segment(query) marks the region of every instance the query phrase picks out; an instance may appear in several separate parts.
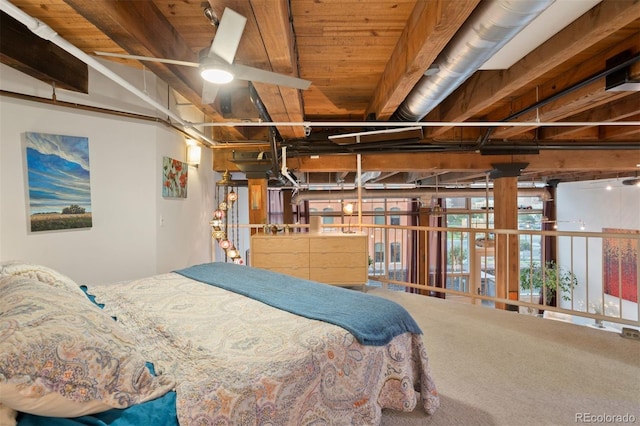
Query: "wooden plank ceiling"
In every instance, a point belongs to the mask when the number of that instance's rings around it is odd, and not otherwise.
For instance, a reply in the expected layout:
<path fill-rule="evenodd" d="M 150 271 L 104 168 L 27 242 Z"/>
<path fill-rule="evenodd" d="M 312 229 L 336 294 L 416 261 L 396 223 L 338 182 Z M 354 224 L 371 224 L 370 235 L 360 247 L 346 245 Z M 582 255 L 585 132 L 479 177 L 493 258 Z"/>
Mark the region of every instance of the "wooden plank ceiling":
<path fill-rule="evenodd" d="M 527 162 L 519 179 L 527 181 L 562 181 L 637 176 L 640 162 L 640 126 L 600 124 L 604 122 L 640 122 L 640 92 L 607 90 L 604 75 L 611 67 L 610 58 L 623 53 L 632 58 L 640 56 L 640 2 L 636 0 L 603 0 L 505 69 L 475 71 L 420 121 L 448 123 L 437 127 L 424 127 L 421 138 L 408 140 L 379 137 L 367 144 L 336 144 L 327 137 L 333 135 L 382 129 L 424 74 L 479 9 L 480 0 L 215 0 L 204 2 L 196 0 L 113 1 L 109 0 L 11 0 L 12 4 L 52 27 L 60 36 L 87 53 L 98 51 L 149 56 L 198 62 L 198 52 L 209 47 L 217 29 L 202 13 L 209 6 L 218 18 L 228 6 L 248 18 L 234 62 L 312 81 L 307 91 L 260 83 L 253 84 L 273 123 L 346 123 L 340 126 L 278 125 L 275 144 L 267 127 L 207 127 L 216 141 L 216 169 L 235 168 L 229 152 L 281 152 L 277 148 L 287 146 L 289 168 L 312 181 L 328 176 L 333 180 L 355 170 L 355 153 L 362 154 L 364 169 L 383 172 L 378 183 L 416 182 L 438 175 L 441 183 L 483 181 L 495 163 Z M 250 100 L 247 82 L 234 82 L 229 89 L 221 89 L 214 105 L 201 104 L 202 81 L 196 68 L 147 62 L 146 66 L 215 123 L 265 120 Z M 1 61 L 46 81 L 52 72 L 19 65 L 21 60 L 3 48 Z M 512 126 L 517 122 L 564 122 L 586 123 L 578 126 Z M 624 70 L 630 80 L 640 80 L 640 64 L 636 61 Z M 466 127 L 455 124 L 465 122 L 504 122 L 501 126 Z M 28 51 L 31 43 L 18 36 L 10 41 Z M 139 61 L 116 60 L 140 68 Z M 366 121 L 377 122 L 369 128 L 361 124 Z"/>

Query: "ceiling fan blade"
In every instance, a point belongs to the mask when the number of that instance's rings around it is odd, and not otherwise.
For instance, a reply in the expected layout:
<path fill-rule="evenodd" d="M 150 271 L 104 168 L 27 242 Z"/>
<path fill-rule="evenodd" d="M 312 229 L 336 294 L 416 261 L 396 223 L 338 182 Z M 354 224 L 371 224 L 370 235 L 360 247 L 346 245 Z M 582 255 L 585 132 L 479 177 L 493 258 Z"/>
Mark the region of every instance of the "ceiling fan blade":
<path fill-rule="evenodd" d="M 99 56 L 113 57 L 125 59 L 131 59 L 143 61 L 147 61 L 163 63 L 178 65 L 194 67 L 198 67 L 201 65 L 199 63 L 184 61 L 161 58 L 142 56 L 122 54 L 103 52 L 96 51 L 95 54 Z"/>
<path fill-rule="evenodd" d="M 282 74 L 272 72 L 239 64 L 233 64 L 231 67 L 235 76 L 235 78 L 254 82 L 265 83 L 294 88 L 304 90 L 308 89 L 311 83 L 310 81 Z"/>
<path fill-rule="evenodd" d="M 209 57 L 213 54 L 221 58 L 230 64 L 233 62 L 246 22 L 246 18 L 233 10 L 229 8 L 225 8 L 209 52 Z"/>
<path fill-rule="evenodd" d="M 202 100 L 203 104 L 213 104 L 216 98 L 219 89 L 219 85 L 215 84 L 205 81 L 203 85 Z"/>

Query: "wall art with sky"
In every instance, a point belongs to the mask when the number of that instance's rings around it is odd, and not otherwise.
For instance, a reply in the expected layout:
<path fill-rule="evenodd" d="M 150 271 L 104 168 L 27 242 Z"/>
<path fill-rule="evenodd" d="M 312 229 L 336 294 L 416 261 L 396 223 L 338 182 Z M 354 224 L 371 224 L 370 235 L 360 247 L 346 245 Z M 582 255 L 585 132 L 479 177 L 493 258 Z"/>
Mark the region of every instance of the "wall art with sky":
<path fill-rule="evenodd" d="M 31 232 L 58 230 L 77 228 L 92 228 L 92 218 L 88 137 L 82 137 L 30 132 L 25 133 L 28 180 L 30 227 Z"/>

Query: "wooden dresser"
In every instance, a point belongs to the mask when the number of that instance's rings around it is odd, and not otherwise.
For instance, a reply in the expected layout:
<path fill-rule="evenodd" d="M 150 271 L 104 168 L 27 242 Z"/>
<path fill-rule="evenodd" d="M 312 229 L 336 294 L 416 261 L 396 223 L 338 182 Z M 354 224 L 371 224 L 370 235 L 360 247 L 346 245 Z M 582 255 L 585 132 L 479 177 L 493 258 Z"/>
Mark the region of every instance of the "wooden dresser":
<path fill-rule="evenodd" d="M 322 233 L 296 233 L 285 235 L 276 235 L 254 234 L 251 238 L 250 261 L 251 266 L 334 285 L 350 286 L 355 285 L 365 285 L 368 279 L 368 261 L 367 238 L 364 234 Z"/>

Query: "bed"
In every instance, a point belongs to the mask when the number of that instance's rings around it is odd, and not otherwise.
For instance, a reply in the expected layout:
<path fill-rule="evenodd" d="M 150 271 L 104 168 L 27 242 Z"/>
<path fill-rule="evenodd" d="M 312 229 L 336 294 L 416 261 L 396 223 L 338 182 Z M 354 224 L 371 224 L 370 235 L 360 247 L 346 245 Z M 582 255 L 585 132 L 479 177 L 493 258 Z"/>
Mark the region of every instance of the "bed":
<path fill-rule="evenodd" d="M 242 265 L 214 262 L 137 280 L 80 287 L 68 277 L 44 266 L 16 263 L 0 267 L 0 410 L 10 419 L 15 408 L 19 426 L 96 424 L 123 425 L 135 424 L 172 425 L 257 425 L 380 424 L 382 409 L 409 411 L 419 408 L 432 415 L 440 405 L 420 329 L 406 311 L 396 303 L 358 291 L 325 285 Z"/>

